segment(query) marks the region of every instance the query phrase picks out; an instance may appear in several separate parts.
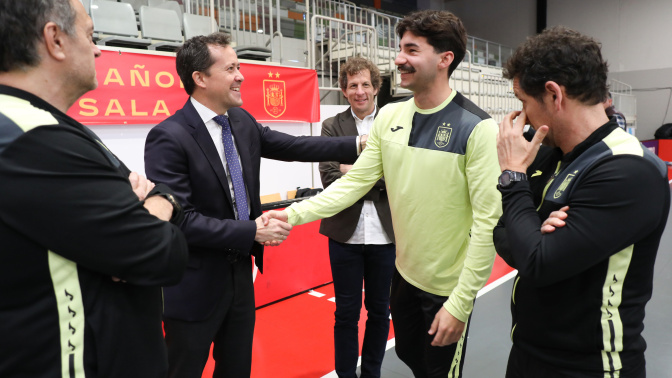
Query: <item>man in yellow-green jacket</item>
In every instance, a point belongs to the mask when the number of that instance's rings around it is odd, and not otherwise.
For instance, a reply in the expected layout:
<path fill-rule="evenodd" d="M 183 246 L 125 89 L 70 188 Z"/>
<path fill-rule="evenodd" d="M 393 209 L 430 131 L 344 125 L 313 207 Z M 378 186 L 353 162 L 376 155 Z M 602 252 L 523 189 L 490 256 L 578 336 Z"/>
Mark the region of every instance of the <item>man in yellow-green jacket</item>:
<path fill-rule="evenodd" d="M 364 151 L 349 172 L 316 197 L 293 205 L 283 212 L 270 212 L 266 216 L 288 220 L 293 225 L 306 223 L 332 215 L 356 202 L 384 175 L 390 204 L 397 245 L 396 271 L 392 281 L 391 308 L 398 357 L 410 367 L 416 377 L 461 377 L 469 319 L 477 292 L 484 286 L 490 274 L 495 255 L 492 237 L 493 229 L 501 213 L 501 198 L 496 188 L 499 171 L 496 147 L 497 124 L 482 110 L 449 86 L 449 76 L 465 56 L 466 32 L 460 20 L 453 14 L 443 11 L 419 11 L 408 16 L 398 24 L 396 31 L 400 38 L 400 52 L 395 61 L 401 76 L 401 86 L 412 91 L 414 96 L 383 106 L 375 120 Z"/>

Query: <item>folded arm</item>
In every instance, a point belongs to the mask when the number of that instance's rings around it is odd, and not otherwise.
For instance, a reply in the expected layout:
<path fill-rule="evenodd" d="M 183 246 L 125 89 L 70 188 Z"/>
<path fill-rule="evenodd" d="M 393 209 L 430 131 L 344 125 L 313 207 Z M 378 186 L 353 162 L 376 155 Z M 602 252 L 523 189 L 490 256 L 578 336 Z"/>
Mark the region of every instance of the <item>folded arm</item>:
<path fill-rule="evenodd" d="M 170 285 L 179 281 L 186 265 L 187 249 L 184 237 L 177 227 L 154 216 L 144 207 L 127 176 L 110 164 L 105 155 L 95 143 L 71 130 L 58 127 L 37 127 L 13 144 L 13 157 L 3 161 L 2 177 L 10 177 L 11 184 L 2 188 L 3 195 L 0 203 L 4 220 L 42 246 L 88 269 L 119 278 L 136 285 Z"/>

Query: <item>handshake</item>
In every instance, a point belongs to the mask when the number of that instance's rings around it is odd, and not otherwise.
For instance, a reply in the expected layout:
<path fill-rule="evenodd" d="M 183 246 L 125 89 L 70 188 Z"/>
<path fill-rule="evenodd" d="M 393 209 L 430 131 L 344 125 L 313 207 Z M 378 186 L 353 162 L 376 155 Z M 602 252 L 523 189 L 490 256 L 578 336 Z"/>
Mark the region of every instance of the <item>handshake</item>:
<path fill-rule="evenodd" d="M 288 222 L 287 224 L 288 216 L 285 211 L 269 211 L 264 213 L 255 220 L 257 226 L 257 230 L 255 236 L 255 241 L 265 246 L 277 246 L 287 239 L 292 227 Z"/>

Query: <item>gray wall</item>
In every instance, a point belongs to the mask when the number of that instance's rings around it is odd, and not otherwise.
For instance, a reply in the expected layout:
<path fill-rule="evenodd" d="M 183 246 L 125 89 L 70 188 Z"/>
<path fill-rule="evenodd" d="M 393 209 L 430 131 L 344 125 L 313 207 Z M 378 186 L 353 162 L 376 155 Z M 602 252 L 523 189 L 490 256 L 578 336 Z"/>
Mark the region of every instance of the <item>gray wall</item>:
<path fill-rule="evenodd" d="M 604 56 L 609 63 L 612 78 L 625 82 L 633 86 L 637 100 L 637 129 L 636 134 L 639 139 L 651 139 L 655 130 L 663 123 L 672 122 L 672 110 L 669 102 L 672 84 L 672 1 L 666 0 L 548 0 L 548 25 L 564 25 L 594 37 L 602 43 Z"/>
<path fill-rule="evenodd" d="M 536 34 L 536 0 L 454 0 L 445 2 L 445 9 L 454 13 L 462 19 L 469 35 L 516 48 L 528 36 Z"/>
<path fill-rule="evenodd" d="M 667 68 L 629 71 L 612 73 L 610 76 L 633 86 L 633 92 L 636 96 L 637 100 L 637 127 L 636 136 L 641 140 L 653 139 L 655 130 L 663 124 L 672 122 L 672 107 L 670 102 L 672 93 L 672 68 Z"/>
<path fill-rule="evenodd" d="M 651 139 L 655 131 L 661 124 L 672 122 L 672 105 L 669 100 L 672 92 L 672 0 L 548 0 L 547 26 L 565 25 L 597 38 L 602 44 L 604 56 L 610 64 L 610 77 L 632 85 L 637 99 L 637 136 L 641 139 Z M 536 0 L 425 0 L 418 2 L 434 9 L 444 9 L 452 11 L 462 19 L 470 35 L 515 47 L 536 31 Z"/>

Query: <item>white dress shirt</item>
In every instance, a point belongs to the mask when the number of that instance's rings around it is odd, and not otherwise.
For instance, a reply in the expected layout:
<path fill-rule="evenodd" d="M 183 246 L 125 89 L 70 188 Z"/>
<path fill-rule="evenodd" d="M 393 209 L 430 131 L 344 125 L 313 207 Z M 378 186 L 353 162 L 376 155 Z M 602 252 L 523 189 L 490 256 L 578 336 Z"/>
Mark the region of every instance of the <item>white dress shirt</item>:
<path fill-rule="evenodd" d="M 206 127 L 212 139 L 225 170 L 230 191 L 232 197 L 231 200 L 233 204 L 234 213 L 236 214 L 236 218 L 239 219 L 237 212 L 237 208 L 235 204 L 235 197 L 232 179 L 231 178 L 226 160 L 222 138 L 222 126 L 217 123 L 213 118 L 219 115 L 191 97 L 190 100 Z M 247 194 L 248 216 L 250 211 L 250 203 L 249 190 Z M 241 172 L 245 170 L 240 160 L 240 156 L 236 150 L 236 156 L 238 156 L 239 163 L 241 167 Z M 235 137 L 231 136 L 234 142 L 234 150 L 235 148 Z M 224 114 L 228 117 L 228 112 Z"/>

